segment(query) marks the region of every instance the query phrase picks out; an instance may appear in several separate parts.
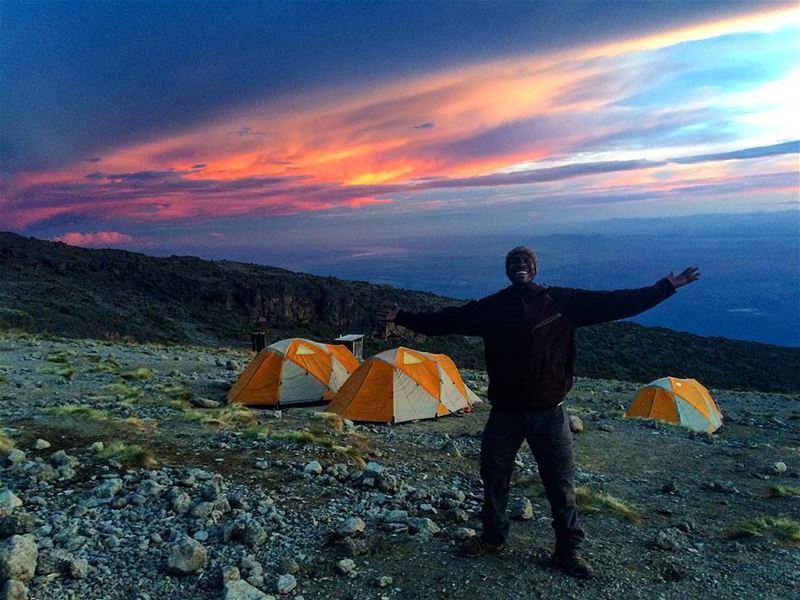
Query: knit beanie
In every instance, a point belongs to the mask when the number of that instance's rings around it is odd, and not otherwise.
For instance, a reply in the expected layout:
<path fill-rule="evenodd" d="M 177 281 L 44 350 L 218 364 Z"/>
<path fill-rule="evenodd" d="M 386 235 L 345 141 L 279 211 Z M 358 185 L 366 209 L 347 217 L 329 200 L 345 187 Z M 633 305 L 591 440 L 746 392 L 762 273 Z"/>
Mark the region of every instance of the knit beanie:
<path fill-rule="evenodd" d="M 530 262 L 533 275 L 536 275 L 538 271 L 537 257 L 533 251 L 526 247 L 519 246 L 510 250 L 505 257 L 505 266 L 507 271 L 510 260 L 513 255 L 523 255 L 527 257 Z"/>

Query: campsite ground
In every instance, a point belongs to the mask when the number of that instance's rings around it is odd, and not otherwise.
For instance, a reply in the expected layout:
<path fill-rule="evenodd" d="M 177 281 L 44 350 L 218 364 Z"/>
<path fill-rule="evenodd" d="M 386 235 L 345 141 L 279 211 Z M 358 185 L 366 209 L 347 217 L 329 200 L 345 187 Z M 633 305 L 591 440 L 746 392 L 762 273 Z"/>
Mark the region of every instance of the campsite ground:
<path fill-rule="evenodd" d="M 549 566 L 552 539 L 546 503 L 529 450 L 520 450 L 511 499 L 528 498 L 533 504 L 533 518 L 512 523 L 510 546 L 498 555 L 469 560 L 456 556 L 456 538 L 476 526 L 481 493 L 477 465 L 479 437 L 489 410 L 481 405 L 471 414 L 395 426 L 349 426 L 316 417 L 319 406 L 255 411 L 195 407 L 201 399 L 220 400 L 251 354 L 182 346 L 132 345 L 5 334 L 0 341 L 0 417 L 9 439 L 22 452 L 6 451 L 0 483 L 22 501 L 0 525 L 3 535 L 32 532 L 38 551 L 36 574 L 27 584 L 30 598 L 225 598 L 220 568 L 237 566 L 241 577 L 268 594 L 276 594 L 280 574 L 290 598 L 688 598 L 712 595 L 722 598 L 787 598 L 800 596 L 800 403 L 800 396 L 712 390 L 727 420 L 716 435 L 695 434 L 670 426 L 620 418 L 638 385 L 629 382 L 579 379 L 568 400 L 571 413 L 580 417 L 585 427 L 575 438 L 588 555 L 598 574 L 594 581 L 574 582 Z M 182 576 L 167 572 L 168 557 L 185 534 L 199 541 L 208 556 Z M 353 538 L 335 534 L 349 516 L 364 519 L 365 530 Z M 469 371 L 467 381 L 480 393 L 484 374 Z M 778 461 L 788 466 L 783 474 L 774 472 Z M 0 554 L 7 555 L 8 538 Z"/>

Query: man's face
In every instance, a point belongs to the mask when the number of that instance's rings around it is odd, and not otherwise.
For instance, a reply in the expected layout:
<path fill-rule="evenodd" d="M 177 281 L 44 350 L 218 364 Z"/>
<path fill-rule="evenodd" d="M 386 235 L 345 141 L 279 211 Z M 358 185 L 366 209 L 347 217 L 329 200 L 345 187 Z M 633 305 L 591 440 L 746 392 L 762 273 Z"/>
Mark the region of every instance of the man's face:
<path fill-rule="evenodd" d="M 516 253 L 510 256 L 506 270 L 506 274 L 513 284 L 526 284 L 532 281 L 534 275 L 532 262 L 526 254 Z"/>

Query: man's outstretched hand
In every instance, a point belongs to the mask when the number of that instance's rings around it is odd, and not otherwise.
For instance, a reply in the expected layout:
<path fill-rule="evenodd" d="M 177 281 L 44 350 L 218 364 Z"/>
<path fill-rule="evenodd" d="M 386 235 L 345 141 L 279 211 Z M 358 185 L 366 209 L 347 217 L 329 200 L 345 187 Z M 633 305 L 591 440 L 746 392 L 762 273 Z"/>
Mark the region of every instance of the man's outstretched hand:
<path fill-rule="evenodd" d="M 394 322 L 399 312 L 400 308 L 397 304 L 395 304 L 387 308 L 383 308 L 376 313 L 376 317 L 379 321 L 388 322 Z"/>
<path fill-rule="evenodd" d="M 691 283 L 699 279 L 701 275 L 698 267 L 691 266 L 687 268 L 676 276 L 672 271 L 666 277 L 668 280 L 676 289 Z"/>

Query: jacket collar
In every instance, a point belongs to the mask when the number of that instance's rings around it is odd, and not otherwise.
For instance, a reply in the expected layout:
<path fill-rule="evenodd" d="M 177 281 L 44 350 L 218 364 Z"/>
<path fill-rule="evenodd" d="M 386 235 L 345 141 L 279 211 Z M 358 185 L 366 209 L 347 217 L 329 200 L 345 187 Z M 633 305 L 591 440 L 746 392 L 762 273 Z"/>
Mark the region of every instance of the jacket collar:
<path fill-rule="evenodd" d="M 504 289 L 504 293 L 515 296 L 523 297 L 529 299 L 540 295 L 546 292 L 547 288 L 543 286 L 540 286 L 532 282 L 524 285 L 517 285 L 513 284 Z"/>

